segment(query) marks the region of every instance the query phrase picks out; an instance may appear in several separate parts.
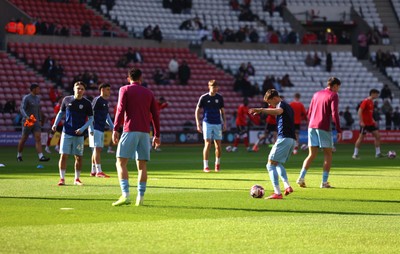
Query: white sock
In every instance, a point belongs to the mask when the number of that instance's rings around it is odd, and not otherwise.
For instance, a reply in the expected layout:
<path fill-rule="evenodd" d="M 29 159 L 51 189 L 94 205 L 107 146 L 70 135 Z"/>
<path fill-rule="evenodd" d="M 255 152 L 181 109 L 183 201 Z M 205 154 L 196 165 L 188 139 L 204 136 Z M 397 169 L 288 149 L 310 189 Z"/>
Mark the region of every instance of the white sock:
<path fill-rule="evenodd" d="M 66 169 L 60 169 L 59 171 L 60 177 L 61 179 L 65 179 L 65 177 Z"/>
<path fill-rule="evenodd" d="M 39 159 L 43 157 L 43 153 L 38 153 L 38 155 Z"/>
<path fill-rule="evenodd" d="M 208 168 L 208 160 L 203 160 L 203 162 L 204 168 Z"/>
<path fill-rule="evenodd" d="M 274 188 L 274 193 L 278 194 L 282 194 L 281 193 L 279 185 L 277 186 L 272 187 Z"/>
<path fill-rule="evenodd" d="M 354 148 L 354 155 L 358 155 L 359 149 L 358 148 Z"/>
<path fill-rule="evenodd" d="M 290 185 L 288 181 L 283 181 L 284 187 L 285 189 L 289 187 L 290 187 Z"/>
<path fill-rule="evenodd" d="M 79 179 L 81 171 L 79 170 L 80 171 L 76 170 L 75 171 L 75 179 Z"/>
<path fill-rule="evenodd" d="M 96 168 L 95 164 L 92 164 L 91 171 L 91 173 L 96 173 Z"/>
<path fill-rule="evenodd" d="M 101 165 L 102 164 L 97 164 L 95 165 L 97 172 L 98 173 L 102 172 Z"/>
<path fill-rule="evenodd" d="M 17 157 L 22 157 L 22 153 L 18 152 L 17 155 Z"/>
<path fill-rule="evenodd" d="M 381 153 L 380 148 L 381 147 L 376 147 L 375 146 L 376 154 L 380 154 Z"/>
<path fill-rule="evenodd" d="M 221 164 L 220 163 L 221 158 L 219 157 L 220 158 L 216 158 L 215 164 L 217 165 Z"/>

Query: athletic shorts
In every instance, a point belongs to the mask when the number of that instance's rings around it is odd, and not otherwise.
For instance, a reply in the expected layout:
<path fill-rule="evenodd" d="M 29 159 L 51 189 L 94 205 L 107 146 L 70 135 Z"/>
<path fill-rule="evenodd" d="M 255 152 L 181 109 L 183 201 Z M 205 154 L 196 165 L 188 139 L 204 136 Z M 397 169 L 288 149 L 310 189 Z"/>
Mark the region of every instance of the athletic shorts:
<path fill-rule="evenodd" d="M 37 120 L 34 125 L 30 127 L 27 127 L 23 125 L 24 123 L 22 125 L 22 135 L 26 135 L 26 136 L 32 133 L 39 132 L 41 132 L 41 127 L 39 122 Z"/>
<path fill-rule="evenodd" d="M 300 126 L 302 125 L 298 124 L 294 124 L 295 130 L 296 131 L 300 131 Z"/>
<path fill-rule="evenodd" d="M 203 136 L 204 140 L 212 140 L 210 139 L 218 140 L 222 140 L 222 125 L 220 124 L 211 124 L 204 122 L 203 123 Z"/>
<path fill-rule="evenodd" d="M 276 132 L 277 130 L 277 125 L 275 124 L 267 124 L 266 127 L 266 132 Z"/>
<path fill-rule="evenodd" d="M 89 147 L 93 148 L 94 147 L 103 148 L 104 146 L 104 132 L 102 132 L 98 130 L 94 130 L 93 135 L 90 135 L 89 133 Z"/>
<path fill-rule="evenodd" d="M 72 136 L 62 132 L 60 140 L 60 148 L 59 153 L 62 154 L 75 155 L 79 156 L 83 156 L 84 146 L 84 137 L 82 136 Z"/>
<path fill-rule="evenodd" d="M 294 139 L 290 138 L 278 138 L 270 151 L 268 159 L 274 161 L 281 162 L 279 163 L 284 163 L 288 160 L 294 149 L 296 143 Z"/>
<path fill-rule="evenodd" d="M 248 131 L 248 127 L 247 126 L 243 126 L 239 125 L 238 124 L 237 129 L 236 135 L 242 136 L 245 135 L 247 136 Z"/>
<path fill-rule="evenodd" d="M 379 129 L 374 125 L 370 125 L 362 127 L 360 125 L 360 133 L 364 135 L 368 133 L 366 132 L 370 132 L 371 133 Z"/>
<path fill-rule="evenodd" d="M 308 146 L 324 148 L 333 148 L 333 139 L 332 132 L 328 131 L 320 130 L 322 129 L 309 128 L 308 131 Z"/>
<path fill-rule="evenodd" d="M 150 161 L 150 137 L 149 133 L 141 132 L 123 132 L 121 136 L 117 147 L 116 156 L 118 158 L 128 158 L 138 160 Z"/>

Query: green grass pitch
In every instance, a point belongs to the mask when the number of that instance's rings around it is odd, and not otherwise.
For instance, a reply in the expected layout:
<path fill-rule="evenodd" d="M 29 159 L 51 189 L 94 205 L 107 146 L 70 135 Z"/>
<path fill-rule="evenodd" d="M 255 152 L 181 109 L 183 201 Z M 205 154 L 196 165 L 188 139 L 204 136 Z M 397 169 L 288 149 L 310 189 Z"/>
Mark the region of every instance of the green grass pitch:
<path fill-rule="evenodd" d="M 269 195 L 272 189 L 265 165 L 269 149 L 264 147 L 257 153 L 247 153 L 242 145 L 237 153 L 223 153 L 220 173 L 202 173 L 202 146 L 164 146 L 162 152 L 152 154 L 152 161 L 148 164 L 149 172 L 148 187 L 145 198 L 145 206 L 111 207 L 112 203 L 121 195 L 115 168 L 115 155 L 103 153 L 103 169 L 112 178 L 102 179 L 89 177 L 90 163 L 89 149 L 85 148 L 84 163 L 81 179 L 85 186 L 73 186 L 73 159 L 69 159 L 65 187 L 58 187 L 58 154 L 50 154 L 51 162 L 39 163 L 33 147 L 25 148 L 23 163 L 16 163 L 16 147 L 0 147 L 0 162 L 6 166 L 0 168 L 0 253 L 226 253 L 397 253 L 400 249 L 400 159 L 375 159 L 373 145 L 363 145 L 359 161 L 351 160 L 353 145 L 338 145 L 329 179 L 335 189 L 320 189 L 322 152 L 318 157 L 306 177 L 308 188 L 302 189 L 295 184 L 302 163 L 307 153 L 302 150 L 285 165 L 295 192 L 281 200 L 252 199 L 249 195 L 250 186 L 260 183 Z M 130 162 L 130 174 L 131 196 L 136 196 L 136 171 L 134 163 Z M 400 145 L 382 145 L 382 151 L 394 150 L 400 152 Z M 214 157 L 212 149 L 209 166 L 213 167 Z M 36 168 L 41 163 L 45 168 Z"/>

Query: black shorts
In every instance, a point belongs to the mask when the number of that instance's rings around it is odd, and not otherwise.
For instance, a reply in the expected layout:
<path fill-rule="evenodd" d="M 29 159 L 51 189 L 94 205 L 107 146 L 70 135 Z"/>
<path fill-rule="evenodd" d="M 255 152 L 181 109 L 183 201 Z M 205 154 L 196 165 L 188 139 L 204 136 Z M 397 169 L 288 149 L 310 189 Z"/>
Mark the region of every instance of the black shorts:
<path fill-rule="evenodd" d="M 238 125 L 237 127 L 237 131 L 235 132 L 239 135 L 242 135 L 248 132 L 248 127 L 246 126 L 242 126 Z"/>
<path fill-rule="evenodd" d="M 277 131 L 277 125 L 275 124 L 267 124 L 266 127 L 266 131 L 268 132 L 272 132 Z"/>
<path fill-rule="evenodd" d="M 300 124 L 294 124 L 295 130 L 298 131 L 300 130 Z"/>
<path fill-rule="evenodd" d="M 374 125 L 370 125 L 362 127 L 360 125 L 360 133 L 364 135 L 368 132 L 369 132 L 373 133 L 371 132 L 375 131 L 379 129 Z"/>

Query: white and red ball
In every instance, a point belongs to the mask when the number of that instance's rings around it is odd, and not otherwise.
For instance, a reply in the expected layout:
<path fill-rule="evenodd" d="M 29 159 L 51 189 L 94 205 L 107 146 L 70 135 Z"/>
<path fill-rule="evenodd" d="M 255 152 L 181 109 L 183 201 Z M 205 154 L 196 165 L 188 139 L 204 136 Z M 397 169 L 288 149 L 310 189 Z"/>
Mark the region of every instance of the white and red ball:
<path fill-rule="evenodd" d="M 227 152 L 232 152 L 232 146 L 227 146 L 226 149 Z"/>
<path fill-rule="evenodd" d="M 264 196 L 265 192 L 264 188 L 260 185 L 253 185 L 251 188 L 250 192 L 250 196 L 254 198 L 262 198 Z"/>
<path fill-rule="evenodd" d="M 388 158 L 392 159 L 396 158 L 397 155 L 395 151 L 389 151 L 388 154 Z"/>

